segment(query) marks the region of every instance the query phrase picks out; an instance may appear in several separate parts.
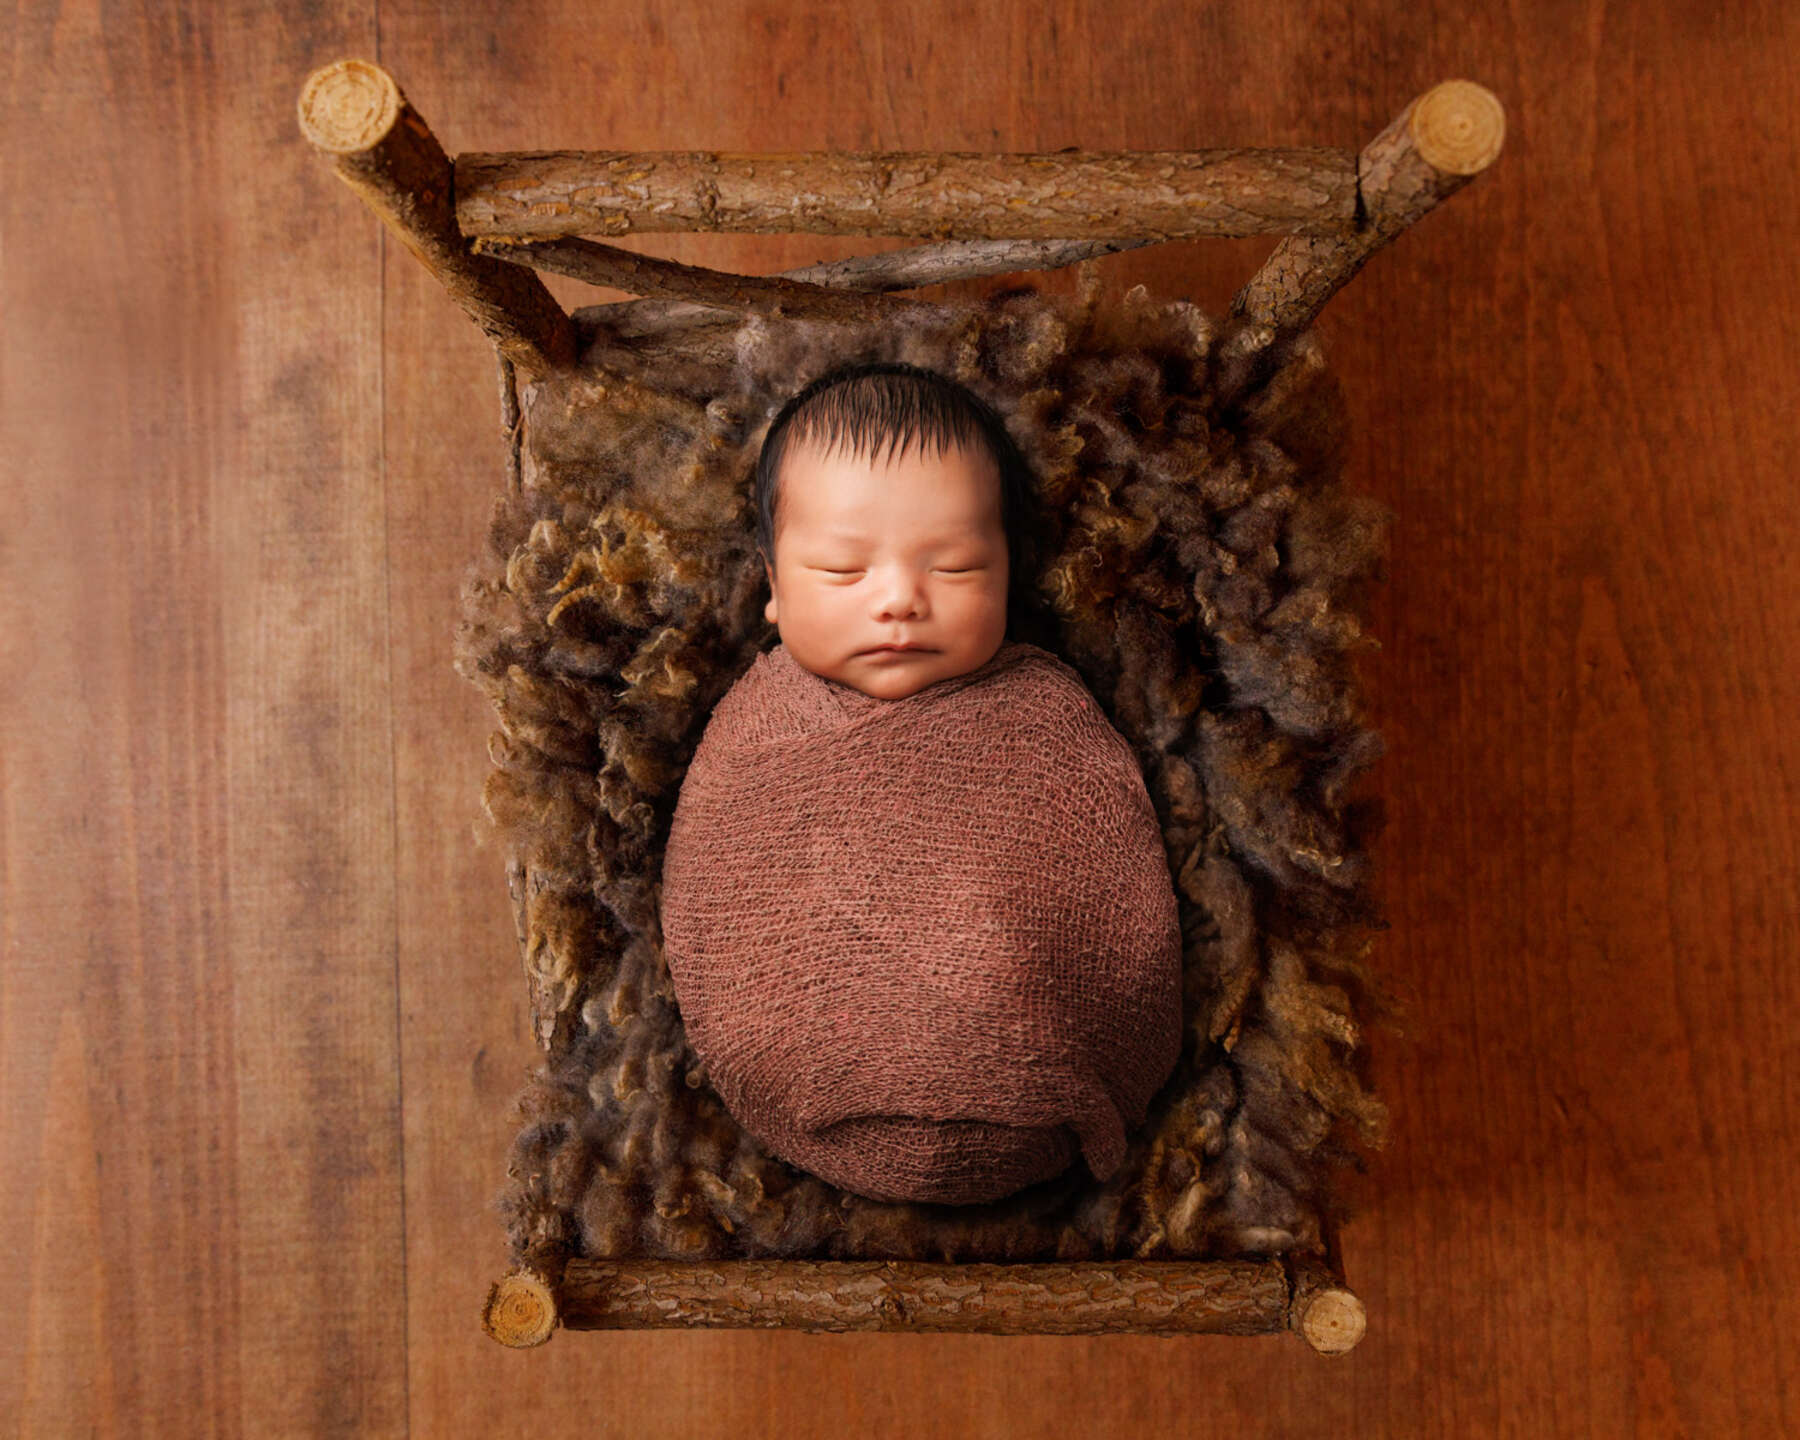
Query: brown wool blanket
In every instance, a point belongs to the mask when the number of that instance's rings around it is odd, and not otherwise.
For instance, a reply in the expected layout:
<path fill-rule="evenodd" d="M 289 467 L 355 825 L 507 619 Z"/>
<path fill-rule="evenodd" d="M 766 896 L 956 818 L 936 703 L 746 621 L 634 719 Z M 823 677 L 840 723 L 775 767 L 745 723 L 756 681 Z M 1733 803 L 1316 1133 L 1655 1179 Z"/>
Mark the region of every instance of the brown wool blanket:
<path fill-rule="evenodd" d="M 759 657 L 715 708 L 683 782 L 664 855 L 660 906 L 664 945 L 687 1035 L 715 1090 L 738 1122 L 777 1155 L 843 1189 L 878 1200 L 977 1203 L 1058 1175 L 1080 1154 L 1096 1179 L 1109 1177 L 1181 1051 L 1181 952 L 1177 904 L 1156 816 L 1135 756 L 1071 667 L 1036 645 L 1007 642 L 984 666 L 897 700 L 879 699 L 807 671 L 780 645 Z"/>

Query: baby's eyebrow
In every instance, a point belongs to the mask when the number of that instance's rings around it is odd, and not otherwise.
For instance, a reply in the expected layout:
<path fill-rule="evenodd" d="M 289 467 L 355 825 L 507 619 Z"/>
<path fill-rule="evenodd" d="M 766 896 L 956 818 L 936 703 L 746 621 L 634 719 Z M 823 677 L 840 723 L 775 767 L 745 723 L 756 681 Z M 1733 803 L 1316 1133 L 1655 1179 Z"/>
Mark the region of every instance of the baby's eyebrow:
<path fill-rule="evenodd" d="M 925 539 L 923 543 L 927 545 L 943 545 L 961 543 L 967 540 L 973 527 L 963 526 Z M 844 530 L 830 530 L 822 533 L 820 538 L 830 541 L 848 541 L 854 543 L 865 543 L 871 538 L 863 533 Z"/>

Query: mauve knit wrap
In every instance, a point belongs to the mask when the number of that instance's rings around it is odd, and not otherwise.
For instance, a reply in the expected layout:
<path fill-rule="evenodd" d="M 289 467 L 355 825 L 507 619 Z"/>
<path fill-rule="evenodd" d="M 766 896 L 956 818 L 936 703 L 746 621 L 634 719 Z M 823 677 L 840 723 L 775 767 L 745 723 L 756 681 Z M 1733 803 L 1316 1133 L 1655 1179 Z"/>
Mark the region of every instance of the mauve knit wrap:
<path fill-rule="evenodd" d="M 1181 1051 L 1181 936 L 1160 828 L 1135 756 L 1071 667 L 1038 646 L 1008 642 L 983 666 L 895 701 L 876 698 L 806 670 L 780 645 L 761 655 L 716 706 L 684 779 L 663 860 L 661 907 L 664 947 L 688 1037 L 716 1091 L 739 1123 L 777 1155 L 841 1188 L 875 1199 L 974 1204 L 1060 1174 L 1080 1150 L 1096 1179 L 1110 1176 Z"/>

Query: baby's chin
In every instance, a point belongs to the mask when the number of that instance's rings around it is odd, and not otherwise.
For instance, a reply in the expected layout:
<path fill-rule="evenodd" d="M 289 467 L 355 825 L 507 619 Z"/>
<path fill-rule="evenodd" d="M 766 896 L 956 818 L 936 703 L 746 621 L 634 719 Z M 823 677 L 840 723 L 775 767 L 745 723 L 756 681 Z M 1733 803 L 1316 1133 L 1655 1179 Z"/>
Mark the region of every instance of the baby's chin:
<path fill-rule="evenodd" d="M 897 701 L 908 698 L 945 677 L 935 675 L 928 680 L 921 680 L 905 685 L 890 684 L 886 686 L 848 681 L 844 682 L 863 694 L 877 699 Z"/>
<path fill-rule="evenodd" d="M 867 656 L 852 657 L 830 677 L 873 698 L 896 700 L 907 698 L 931 685 L 963 672 L 954 665 L 946 665 L 944 655 L 933 652 L 902 658 L 874 659 Z"/>
<path fill-rule="evenodd" d="M 794 646 L 783 637 L 783 644 L 790 658 L 808 672 L 873 698 L 888 700 L 903 700 L 937 683 L 978 670 L 1005 644 L 1004 636 L 994 647 L 957 645 L 949 649 L 931 648 L 915 652 L 880 654 L 870 651 L 845 653 L 835 647 Z"/>

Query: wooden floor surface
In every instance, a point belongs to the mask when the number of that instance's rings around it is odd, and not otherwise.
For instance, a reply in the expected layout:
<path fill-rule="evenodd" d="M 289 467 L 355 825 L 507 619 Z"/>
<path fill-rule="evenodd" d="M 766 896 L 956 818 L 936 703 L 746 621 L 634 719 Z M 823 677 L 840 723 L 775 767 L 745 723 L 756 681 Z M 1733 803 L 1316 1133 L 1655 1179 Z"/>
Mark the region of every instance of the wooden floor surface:
<path fill-rule="evenodd" d="M 1800 410 L 1800 110 L 1794 5 L 1520 3 L 1504 7 L 1082 3 L 439 4 L 103 6 L 13 5 L 5 21 L 0 191 L 0 1144 L 0 1428 L 21 1435 L 335 1436 L 1778 1435 L 1800 1433 L 1794 1272 L 1800 1262 L 1800 880 L 1800 534 L 1794 417 Z M 1377 1035 L 1377 1076 L 1396 1123 L 1344 1252 L 1371 1329 L 1351 1356 L 1323 1361 L 1296 1340 L 565 1333 L 537 1352 L 504 1352 L 478 1333 L 477 1306 L 505 1257 L 495 1214 L 515 1094 L 532 1059 L 500 858 L 480 833 L 489 713 L 450 667 L 456 598 L 503 475 L 492 352 L 477 331 L 300 140 L 294 101 L 312 67 L 348 55 L 386 64 L 448 148 L 1046 150 L 1364 143 L 1418 91 L 1463 75 L 1502 97 L 1510 130 L 1498 165 L 1369 265 L 1319 322 L 1356 419 L 1353 479 L 1397 514 L 1367 675 L 1390 751 L 1372 777 L 1391 818 L 1377 858 L 1392 920 L 1378 958 L 1410 1009 L 1404 1035 Z M 1249 239 L 1160 246 L 1103 262 L 1109 294 L 1139 283 L 1222 310 L 1271 242 Z M 883 247 L 882 241 L 643 236 L 650 253 L 762 271 Z"/>

